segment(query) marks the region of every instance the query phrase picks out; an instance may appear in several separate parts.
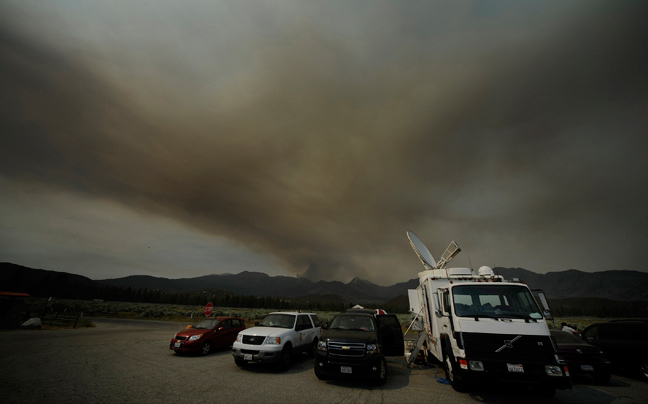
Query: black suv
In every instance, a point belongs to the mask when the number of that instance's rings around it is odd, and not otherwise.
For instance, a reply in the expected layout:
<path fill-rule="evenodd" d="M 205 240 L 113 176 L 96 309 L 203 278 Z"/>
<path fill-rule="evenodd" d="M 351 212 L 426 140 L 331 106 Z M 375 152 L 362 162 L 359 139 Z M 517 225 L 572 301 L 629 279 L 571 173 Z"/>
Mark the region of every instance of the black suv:
<path fill-rule="evenodd" d="M 629 370 L 633 372 L 638 372 L 643 379 L 648 381 L 648 321 L 644 320 L 616 320 L 605 323 L 593 324 L 583 330 L 581 334 L 586 341 L 601 348 L 616 370 Z"/>
<path fill-rule="evenodd" d="M 314 372 L 319 379 L 325 379 L 329 377 L 355 377 L 372 379 L 381 384 L 385 383 L 387 376 L 387 369 L 385 356 L 404 356 L 404 346 L 403 335 L 400 323 L 395 315 L 385 314 L 375 314 L 375 311 L 366 309 L 352 309 L 344 313 L 340 313 L 334 318 L 321 336 L 318 345 L 314 366 Z"/>

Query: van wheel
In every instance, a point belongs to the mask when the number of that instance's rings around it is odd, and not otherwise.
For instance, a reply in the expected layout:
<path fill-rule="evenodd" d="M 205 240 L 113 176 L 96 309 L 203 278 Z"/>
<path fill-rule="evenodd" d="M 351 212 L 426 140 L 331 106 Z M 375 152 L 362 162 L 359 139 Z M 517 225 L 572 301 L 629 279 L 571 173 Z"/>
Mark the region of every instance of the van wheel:
<path fill-rule="evenodd" d="M 277 367 L 279 371 L 285 371 L 289 368 L 292 356 L 292 348 L 288 343 L 283 349 L 281 355 L 281 356 L 277 364 Z"/>
<path fill-rule="evenodd" d="M 386 360 L 382 357 L 379 363 L 378 372 L 376 376 L 376 384 L 380 385 L 384 385 L 386 383 L 387 377 L 387 371 Z"/>
<path fill-rule="evenodd" d="M 452 361 L 449 355 L 446 355 L 445 361 L 444 363 L 446 379 L 450 381 L 451 385 L 455 391 L 460 392 L 464 392 L 466 389 L 466 385 L 463 381 L 459 380 L 459 379 L 455 373 L 456 369 L 456 362 Z"/>

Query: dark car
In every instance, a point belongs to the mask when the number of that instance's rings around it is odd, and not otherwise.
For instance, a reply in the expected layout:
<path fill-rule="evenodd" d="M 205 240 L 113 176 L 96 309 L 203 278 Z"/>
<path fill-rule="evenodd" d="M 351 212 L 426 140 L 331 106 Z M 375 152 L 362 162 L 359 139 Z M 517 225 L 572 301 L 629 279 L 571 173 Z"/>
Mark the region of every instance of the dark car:
<path fill-rule="evenodd" d="M 611 363 L 600 348 L 590 344 L 572 333 L 559 330 L 550 330 L 551 334 L 556 342 L 558 356 L 567 363 L 570 374 L 575 375 L 591 375 L 597 383 L 606 383 L 610 380 L 611 374 Z"/>
<path fill-rule="evenodd" d="M 616 371 L 638 374 L 643 380 L 648 381 L 648 321 L 644 320 L 618 320 L 605 323 L 593 324 L 583 330 L 581 336 L 588 342 L 601 348 L 612 363 L 613 369 Z"/>
<path fill-rule="evenodd" d="M 245 328 L 244 319 L 233 317 L 215 317 L 202 320 L 197 324 L 179 332 L 173 337 L 168 348 L 178 353 L 199 353 L 206 356 L 214 347 L 218 347 L 222 348 L 231 346 L 236 338 L 237 334 Z"/>
<path fill-rule="evenodd" d="M 403 335 L 400 323 L 395 315 L 385 314 L 376 314 L 370 310 L 351 310 L 348 312 L 339 314 L 335 317 L 322 335 L 318 344 L 314 366 L 314 372 L 319 379 L 325 379 L 331 377 L 353 377 L 374 379 L 379 384 L 385 383 L 387 376 L 386 356 L 404 356 L 404 346 Z"/>

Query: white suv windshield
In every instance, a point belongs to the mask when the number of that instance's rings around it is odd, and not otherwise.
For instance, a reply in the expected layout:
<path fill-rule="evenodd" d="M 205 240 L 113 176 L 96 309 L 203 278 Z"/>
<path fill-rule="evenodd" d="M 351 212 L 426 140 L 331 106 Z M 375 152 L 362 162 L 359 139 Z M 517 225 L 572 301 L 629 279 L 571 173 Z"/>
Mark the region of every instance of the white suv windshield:
<path fill-rule="evenodd" d="M 538 319 L 542 318 L 541 312 L 528 289 L 524 286 L 512 285 L 463 285 L 453 287 L 454 308 L 456 316 L 465 317 L 519 318 L 530 319 Z"/>
<path fill-rule="evenodd" d="M 259 326 L 275 327 L 284 328 L 289 328 L 289 329 L 293 328 L 296 316 L 288 314 L 270 314 L 263 319 L 259 324 Z"/>

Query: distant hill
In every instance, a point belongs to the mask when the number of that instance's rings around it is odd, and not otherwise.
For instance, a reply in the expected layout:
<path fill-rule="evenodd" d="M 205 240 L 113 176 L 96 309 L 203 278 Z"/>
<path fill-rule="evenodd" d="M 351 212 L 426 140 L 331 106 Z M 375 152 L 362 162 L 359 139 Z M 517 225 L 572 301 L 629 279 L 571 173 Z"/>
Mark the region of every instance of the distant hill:
<path fill-rule="evenodd" d="M 592 273 L 588 273 L 572 269 L 565 271 L 539 274 L 520 268 L 493 268 L 498 275 L 502 275 L 507 279 L 517 278 L 523 281 L 533 289 L 543 289 L 548 298 L 579 298 L 583 297 L 594 298 L 603 298 L 620 301 L 648 301 L 648 273 L 625 270 L 605 271 Z"/>
<path fill-rule="evenodd" d="M 94 298 L 93 294 L 100 286 L 97 282 L 86 277 L 69 273 L 30 268 L 10 263 L 0 263 L 0 291 L 11 292 L 21 292 L 40 297 L 81 295 L 81 298 Z"/>
<path fill-rule="evenodd" d="M 346 284 L 338 281 L 322 281 L 314 282 L 305 278 L 298 278 L 282 276 L 272 276 L 262 273 L 244 271 L 238 274 L 209 275 L 195 278 L 176 279 L 158 278 L 147 276 L 131 276 L 123 278 L 110 279 L 95 281 L 99 284 L 124 288 L 129 287 L 133 289 L 143 288 L 150 289 L 158 289 L 172 293 L 190 292 L 204 289 L 215 288 L 241 295 L 266 296 L 294 298 L 308 296 L 337 296 L 346 302 L 377 303 L 385 302 L 403 294 L 407 294 L 407 288 L 415 288 L 418 284 L 418 280 L 412 280 L 387 287 L 376 285 L 368 281 L 356 278 Z"/>
<path fill-rule="evenodd" d="M 368 304 L 407 303 L 407 290 L 416 288 L 420 282 L 415 279 L 389 286 L 380 286 L 359 278 L 346 283 L 335 281 L 312 281 L 308 279 L 283 276 L 272 276 L 262 273 L 244 271 L 238 274 L 209 275 L 193 278 L 174 279 L 137 275 L 114 279 L 94 280 L 75 274 L 30 268 L 10 263 L 0 263 L 0 291 L 23 292 L 36 296 L 46 297 L 50 296 L 92 299 L 105 292 L 106 288 L 113 290 L 127 290 L 133 293 L 139 290 L 158 291 L 169 294 L 184 294 L 210 290 L 244 296 L 282 297 L 300 301 L 318 299 L 324 301 Z M 549 299 L 570 298 L 601 298 L 619 301 L 648 301 L 648 273 L 633 271 L 608 271 L 589 273 L 573 270 L 539 274 L 520 268 L 499 268 L 494 268 L 495 273 L 508 279 L 517 278 L 526 282 L 532 289 L 543 289 Z"/>

